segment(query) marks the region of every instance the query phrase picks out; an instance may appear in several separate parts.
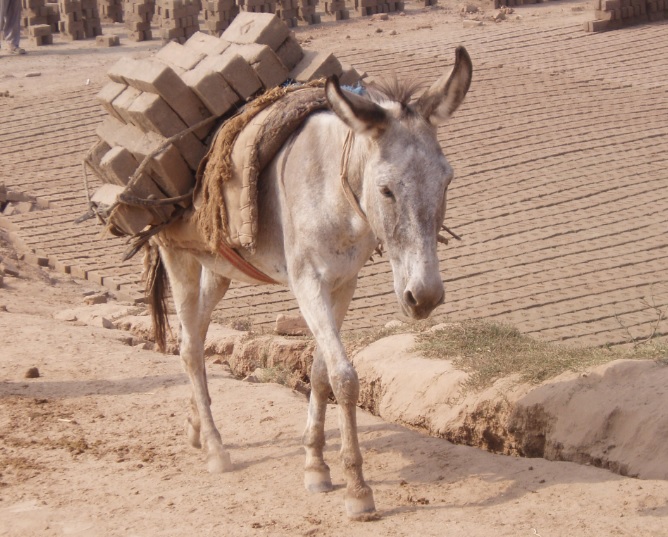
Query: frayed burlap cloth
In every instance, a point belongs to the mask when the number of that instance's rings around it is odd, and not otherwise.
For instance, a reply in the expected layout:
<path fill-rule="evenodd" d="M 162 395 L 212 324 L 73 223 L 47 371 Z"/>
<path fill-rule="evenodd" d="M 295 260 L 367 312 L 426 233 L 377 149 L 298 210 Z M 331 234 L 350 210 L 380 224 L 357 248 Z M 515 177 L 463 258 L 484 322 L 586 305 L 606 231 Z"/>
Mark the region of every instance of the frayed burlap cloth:
<path fill-rule="evenodd" d="M 197 182 L 194 195 L 195 215 L 198 228 L 215 252 L 223 240 L 233 248 L 241 247 L 254 253 L 257 233 L 257 182 L 261 173 L 288 139 L 311 113 L 327 107 L 323 80 L 303 85 L 274 88 L 246 105 L 243 111 L 224 123 L 217 133 L 208 152 L 201 162 L 196 176 Z"/>

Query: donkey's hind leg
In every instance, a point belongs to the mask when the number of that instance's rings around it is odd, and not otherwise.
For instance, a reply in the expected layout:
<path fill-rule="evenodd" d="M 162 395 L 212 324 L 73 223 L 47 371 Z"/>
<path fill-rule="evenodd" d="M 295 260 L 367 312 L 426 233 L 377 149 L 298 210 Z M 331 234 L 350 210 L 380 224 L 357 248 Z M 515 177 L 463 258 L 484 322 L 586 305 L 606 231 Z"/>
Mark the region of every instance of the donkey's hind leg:
<path fill-rule="evenodd" d="M 209 472 L 216 473 L 231 470 L 232 465 L 229 455 L 223 447 L 221 436 L 215 425 L 210 407 L 211 401 L 208 390 L 204 357 L 204 343 L 213 310 L 218 302 L 224 297 L 231 280 L 220 276 L 201 266 L 199 262 L 189 254 L 161 248 L 161 256 L 168 273 L 177 314 L 181 323 L 180 344 L 180 354 L 184 368 L 190 379 L 192 387 L 191 414 L 188 425 L 188 435 L 190 443 L 197 448 L 201 446 L 206 449 Z"/>

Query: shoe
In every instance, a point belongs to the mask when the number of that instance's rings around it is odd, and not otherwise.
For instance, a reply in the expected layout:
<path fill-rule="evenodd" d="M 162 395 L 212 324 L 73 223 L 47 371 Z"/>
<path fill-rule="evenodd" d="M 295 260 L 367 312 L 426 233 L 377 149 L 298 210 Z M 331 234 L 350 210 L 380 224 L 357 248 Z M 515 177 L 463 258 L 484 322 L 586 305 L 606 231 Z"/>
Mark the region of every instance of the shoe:
<path fill-rule="evenodd" d="M 22 55 L 26 54 L 26 51 L 23 49 L 24 48 L 11 46 L 9 49 L 9 53 L 13 55 Z"/>

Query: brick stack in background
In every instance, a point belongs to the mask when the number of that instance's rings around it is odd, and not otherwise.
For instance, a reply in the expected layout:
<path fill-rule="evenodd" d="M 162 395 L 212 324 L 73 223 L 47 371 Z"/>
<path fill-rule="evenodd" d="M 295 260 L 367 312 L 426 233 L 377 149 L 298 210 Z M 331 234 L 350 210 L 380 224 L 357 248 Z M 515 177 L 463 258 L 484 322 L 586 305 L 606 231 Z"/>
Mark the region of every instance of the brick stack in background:
<path fill-rule="evenodd" d="M 129 39 L 138 42 L 152 40 L 151 21 L 155 11 L 155 0 L 125 0 L 123 18 L 125 25 L 129 30 Z"/>
<path fill-rule="evenodd" d="M 123 22 L 123 13 L 124 9 L 122 0 L 97 0 L 98 9 L 101 20 L 108 22 Z"/>
<path fill-rule="evenodd" d="M 241 12 L 219 39 L 199 31 L 182 44 L 172 42 L 164 47 L 153 57 L 141 60 L 126 58 L 119 60 L 107 74 L 111 80 L 99 93 L 98 98 L 109 115 L 97 129 L 99 141 L 90 152 L 87 161 L 106 186 L 99 196 L 112 201 L 120 193 L 145 156 L 164 144 L 165 140 L 208 118 L 213 121 L 168 145 L 151 160 L 133 193 L 138 196 L 163 198 L 187 193 L 194 183 L 194 175 L 220 117 L 233 114 L 246 101 L 267 88 L 277 85 L 290 78 L 300 81 L 307 81 L 333 74 L 353 80 L 357 72 L 350 68 L 345 72 L 339 61 L 331 54 L 303 51 L 291 31 L 274 15 Z M 157 209 L 123 207 L 121 215 L 115 220 L 126 233 L 135 234 L 147 225 L 163 222 L 176 207 L 170 206 Z"/>
<path fill-rule="evenodd" d="M 60 12 L 59 7 L 57 1 L 52 2 L 48 2 L 44 5 L 47 9 L 47 21 L 46 23 L 50 25 L 53 33 L 58 33 L 59 31 Z"/>
<path fill-rule="evenodd" d="M 206 29 L 214 36 L 220 36 L 223 31 L 228 27 L 235 16 L 239 13 L 239 9 L 234 0 L 204 0 L 204 17 Z"/>
<path fill-rule="evenodd" d="M 279 0 L 276 10 L 276 15 L 290 28 L 298 26 L 299 6 L 299 0 Z"/>
<path fill-rule="evenodd" d="M 84 30 L 83 14 L 81 0 L 59 0 L 58 4 L 60 12 L 59 31 L 62 37 L 68 40 L 79 40 L 84 39 L 85 35 Z"/>
<path fill-rule="evenodd" d="M 35 46 L 40 46 L 53 44 L 52 27 L 48 24 L 42 24 L 38 25 L 32 25 L 28 28 L 30 37 L 32 42 Z"/>
<path fill-rule="evenodd" d="M 24 28 L 28 28 L 31 26 L 48 24 L 47 16 L 48 14 L 48 10 L 45 5 L 47 0 L 21 0 L 22 16 L 21 23 Z"/>
<path fill-rule="evenodd" d="M 347 8 L 345 0 L 334 0 L 332 1 L 325 1 L 325 11 L 327 14 L 334 15 L 336 20 L 345 20 L 350 18 L 350 13 Z"/>
<path fill-rule="evenodd" d="M 594 0 L 595 20 L 585 22 L 583 26 L 585 31 L 594 32 L 617 29 L 627 26 L 645 23 L 649 21 L 656 21 L 663 20 L 668 17 L 668 0 Z"/>
<path fill-rule="evenodd" d="M 320 15 L 316 11 L 316 7 L 318 4 L 319 0 L 298 0 L 299 6 L 299 14 L 298 18 L 308 24 L 319 24 L 321 21 Z"/>
<path fill-rule="evenodd" d="M 183 43 L 199 30 L 199 13 L 201 9 L 201 4 L 200 0 L 157 0 L 156 7 L 156 13 L 158 17 L 158 24 L 160 28 L 160 36 L 163 42 L 175 41 Z"/>
<path fill-rule="evenodd" d="M 87 38 L 91 38 L 96 37 L 102 34 L 101 23 L 98 9 L 97 0 L 81 0 L 82 12 L 82 17 L 84 29 L 84 36 Z"/>
<path fill-rule="evenodd" d="M 381 13 L 387 13 L 399 11 L 404 11 L 404 1 L 388 1 L 388 2 L 381 0 L 355 0 L 354 4 L 355 6 L 355 10 L 362 16 L 369 16 Z M 424 0 L 424 6 L 437 5 L 437 0 Z"/>
<path fill-rule="evenodd" d="M 240 10 L 248 12 L 257 13 L 276 13 L 277 4 L 276 0 L 238 0 L 238 3 Z"/>

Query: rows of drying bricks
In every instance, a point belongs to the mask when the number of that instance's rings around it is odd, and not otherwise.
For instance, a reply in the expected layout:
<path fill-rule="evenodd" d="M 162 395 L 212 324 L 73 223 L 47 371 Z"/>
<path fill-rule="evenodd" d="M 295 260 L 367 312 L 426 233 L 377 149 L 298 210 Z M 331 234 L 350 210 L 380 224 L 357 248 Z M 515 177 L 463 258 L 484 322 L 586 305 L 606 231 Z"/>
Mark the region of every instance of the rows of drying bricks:
<path fill-rule="evenodd" d="M 278 86 L 288 79 L 304 83 L 336 74 L 343 84 L 356 84 L 361 77 L 354 68 L 342 65 L 332 53 L 303 50 L 289 28 L 274 15 L 241 13 L 219 39 L 197 31 L 182 45 L 173 41 L 159 50 L 155 56 L 141 60 L 122 58 L 107 73 L 111 80 L 97 95 L 109 116 L 96 128 L 99 139 L 86 159 L 90 167 L 106 185 L 94 195 L 93 201 L 110 207 L 123 191 L 140 164 L 160 146 L 164 149 L 151 158 L 145 172 L 130 188 L 133 195 L 143 198 L 175 197 L 186 194 L 194 185 L 194 176 L 219 118 L 234 112 L 245 102 L 258 93 Z M 121 234 L 136 235 L 149 224 L 157 225 L 168 220 L 176 207 L 172 206 L 152 209 L 122 204 L 113 213 L 112 224 Z M 167 139 L 188 129 L 195 129 L 164 148 Z"/>
<path fill-rule="evenodd" d="M 588 58 L 593 54 L 579 40 L 577 29 L 507 30 L 470 37 L 465 30 L 451 37 L 425 36 L 424 42 L 399 43 L 389 62 L 386 51 L 341 52 L 339 56 L 377 75 L 392 68 L 431 81 L 449 61 L 433 59 L 434 54 L 464 41 L 475 58 L 485 58 L 464 106 L 439 136 L 457 172 L 449 199 L 448 222 L 465 239 L 440 250 L 448 297 L 437 318 L 489 318 L 516 323 L 521 330 L 548 339 L 598 344 L 627 342 L 630 336 L 647 336 L 658 318 L 651 304 L 665 309 L 668 304 L 666 218 L 666 107 L 667 64 L 654 61 L 654 81 L 642 77 L 642 63 L 634 70 L 633 65 L 655 48 L 661 34 L 650 26 L 640 33 L 630 29 L 623 34 L 597 34 L 588 36 L 598 58 L 592 65 Z M 388 262 L 379 260 L 364 268 L 345 329 L 378 327 L 397 314 Z M 273 287 L 255 287 L 237 284 L 231 288 L 217 313 L 224 318 L 251 317 L 256 325 L 271 325 L 277 314 L 298 308 L 288 291 Z M 138 262 L 119 268 L 119 241 L 109 241 L 104 249 L 106 255 L 91 262 L 73 259 L 95 276 L 97 266 L 109 279 L 126 269 L 125 282 L 137 285 Z M 84 149 L 93 138 L 72 124 L 68 149 L 73 157 L 78 143 Z M 32 240 L 29 218 L 44 218 L 47 212 L 11 217 L 12 224 L 26 227 L 18 233 L 24 240 Z M 70 227 L 65 222 L 60 229 L 54 226 L 32 244 L 44 245 Z M 90 95 L 78 95 L 90 116 L 97 114 Z M 73 164 L 57 181 L 73 181 L 78 172 Z M 502 44 L 513 38 L 522 43 L 521 53 Z M 30 123 L 29 119 L 14 132 L 16 148 L 25 139 L 17 135 Z M 666 322 L 658 324 L 657 333 L 666 336 Z M 58 147 L 48 154 L 45 163 L 51 163 Z M 52 255 L 58 248 L 41 246 Z M 74 208 L 61 212 L 71 218 Z M 80 199 L 72 204 L 85 210 Z M 595 70 L 597 81 L 586 75 Z M 568 75 L 558 74 L 566 64 Z"/>

